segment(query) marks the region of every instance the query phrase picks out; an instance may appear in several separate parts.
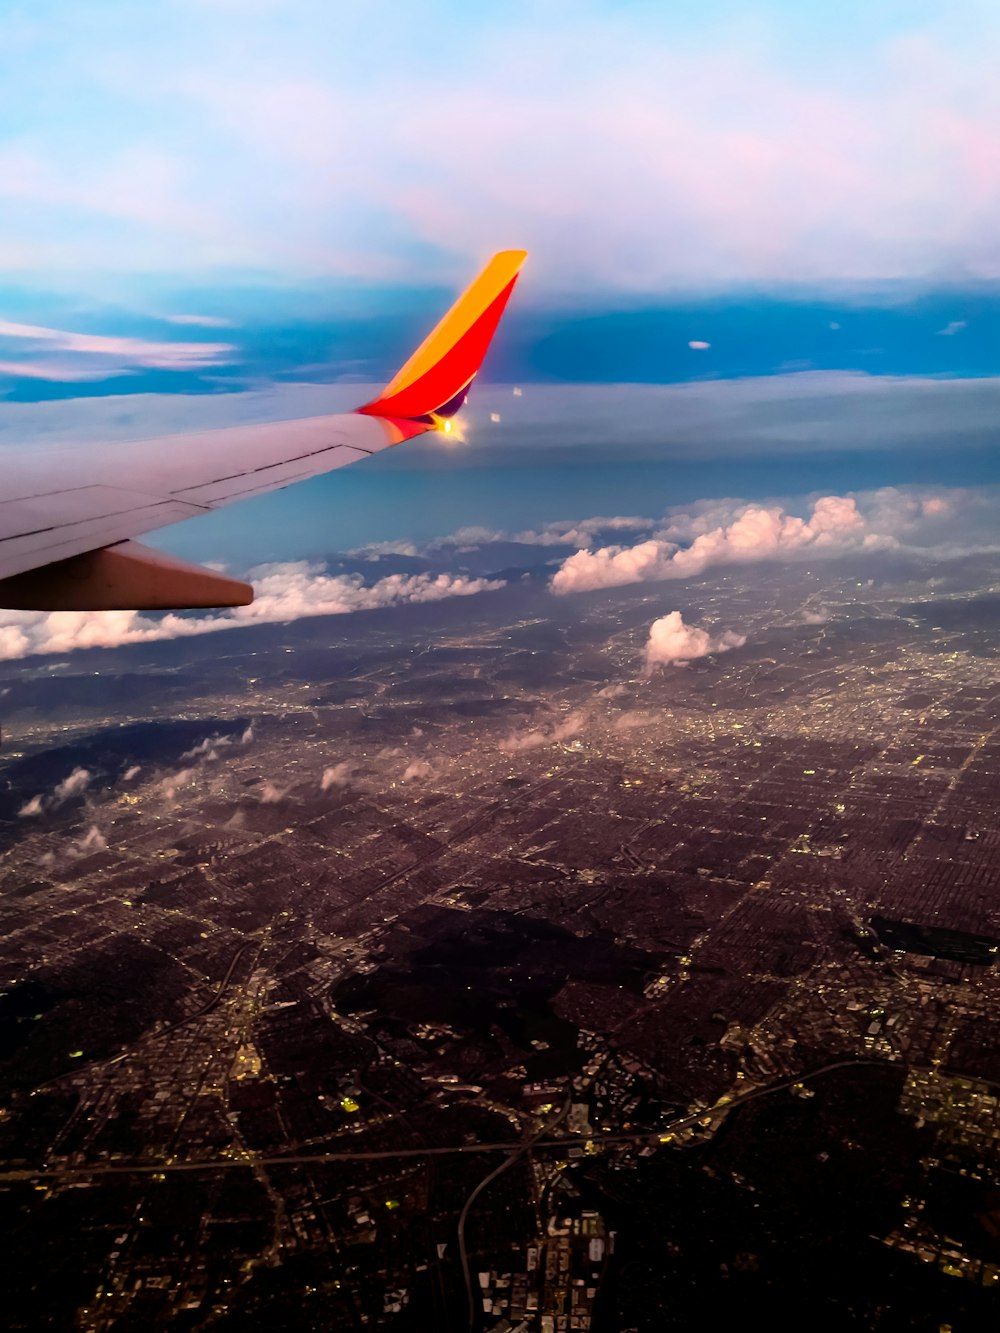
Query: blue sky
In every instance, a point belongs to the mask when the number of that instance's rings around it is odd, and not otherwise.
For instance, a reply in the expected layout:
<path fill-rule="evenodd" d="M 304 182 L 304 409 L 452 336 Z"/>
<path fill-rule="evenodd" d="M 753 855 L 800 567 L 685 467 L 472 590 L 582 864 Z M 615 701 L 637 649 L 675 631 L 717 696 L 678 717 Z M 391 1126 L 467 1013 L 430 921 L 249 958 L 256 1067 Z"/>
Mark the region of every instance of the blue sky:
<path fill-rule="evenodd" d="M 548 0 L 469 6 L 452 0 L 334 5 L 318 0 L 8 0 L 0 18 L 0 271 L 13 278 L 135 296 L 140 279 L 196 274 L 222 282 L 247 274 L 276 283 L 313 276 L 379 283 L 454 283 L 486 252 L 508 243 L 528 246 L 536 263 L 528 300 L 606 290 L 636 295 L 726 285 L 998 277 L 1000 9 L 990 0 L 742 3 Z"/>
<path fill-rule="evenodd" d="M 197 559 L 292 558 L 375 540 L 434 536 L 463 521 L 507 528 L 598 512 L 656 509 L 701 496 L 765 496 L 901 484 L 981 485 L 998 479 L 996 412 L 955 387 L 922 416 L 935 382 L 1000 376 L 1000 7 L 992 0 L 839 0 L 671 0 L 515 0 L 471 6 L 454 0 L 377 0 L 354 6 L 321 0 L 8 0 L 0 9 L 0 440 L 134 434 L 351 407 L 364 384 L 383 384 L 482 259 L 498 246 L 526 246 L 531 257 L 483 378 L 500 385 L 503 425 L 493 432 L 480 386 L 468 453 L 446 459 L 425 444 L 155 538 Z M 705 413 L 679 430 L 679 403 L 620 386 L 705 385 Z M 725 386 L 777 376 L 778 394 L 736 403 Z M 871 401 L 854 395 L 843 371 L 886 382 Z M 545 385 L 547 397 L 527 392 L 518 417 L 509 384 Z M 600 384 L 603 397 L 555 393 L 555 386 Z M 330 385 L 329 399 L 295 385 Z M 106 400 L 95 417 L 81 400 Z"/>

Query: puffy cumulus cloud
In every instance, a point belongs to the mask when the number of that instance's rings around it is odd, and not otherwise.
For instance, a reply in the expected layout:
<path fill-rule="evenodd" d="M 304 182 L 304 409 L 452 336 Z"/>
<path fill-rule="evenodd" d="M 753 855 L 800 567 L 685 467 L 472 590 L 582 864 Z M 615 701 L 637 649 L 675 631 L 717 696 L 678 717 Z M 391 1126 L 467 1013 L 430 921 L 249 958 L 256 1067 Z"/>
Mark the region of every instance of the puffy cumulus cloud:
<path fill-rule="evenodd" d="M 580 548 L 590 547 L 599 534 L 611 532 L 637 532 L 649 530 L 656 525 L 654 520 L 638 516 L 597 516 L 577 521 L 561 521 L 548 524 L 539 530 L 530 530 L 514 534 L 511 540 L 525 544 L 542 545 L 574 545 Z"/>
<path fill-rule="evenodd" d="M 583 728 L 585 720 L 583 713 L 577 712 L 571 714 L 562 722 L 553 727 L 535 728 L 525 732 L 514 733 L 502 740 L 499 747 L 503 753 L 516 753 L 567 740 L 577 735 Z"/>
<path fill-rule="evenodd" d="M 697 537 L 716 528 L 733 522 L 748 507 L 745 500 L 734 498 L 715 498 L 696 501 L 684 506 L 676 506 L 669 509 L 653 535 L 660 539 L 681 543 L 693 541 Z"/>
<path fill-rule="evenodd" d="M 167 802 L 172 802 L 180 789 L 188 785 L 197 775 L 197 770 L 193 768 L 185 768 L 165 777 L 157 784 L 157 789 Z"/>
<path fill-rule="evenodd" d="M 9 660 L 18 658 L 28 655 L 31 651 L 31 640 L 25 630 L 15 623 L 9 623 L 9 618 L 13 613 L 6 613 L 0 612 L 0 660 Z M 3 622 L 8 619 L 8 623 Z"/>
<path fill-rule="evenodd" d="M 283 800 L 288 788 L 278 786 L 269 780 L 262 784 L 260 795 L 260 800 L 262 804 L 277 804 Z"/>
<path fill-rule="evenodd" d="M 410 762 L 406 767 L 401 777 L 404 783 L 425 781 L 433 775 L 434 771 L 433 765 L 429 761 L 417 759 Z"/>
<path fill-rule="evenodd" d="M 645 650 L 645 658 L 647 670 L 660 663 L 684 664 L 692 660 L 709 655 L 728 651 L 741 646 L 746 642 L 746 637 L 729 630 L 714 638 L 705 630 L 686 625 L 679 611 L 673 611 L 652 622 Z"/>
<path fill-rule="evenodd" d="M 320 783 L 320 789 L 324 792 L 332 788 L 340 788 L 349 785 L 354 766 L 351 761 L 342 761 L 334 765 L 325 768 Z"/>
<path fill-rule="evenodd" d="M 234 743 L 232 738 L 216 734 L 205 738 L 180 756 L 180 762 L 203 759 L 207 762 L 218 760 L 220 749 L 230 746 Z"/>
<path fill-rule="evenodd" d="M 84 792 L 90 784 L 92 773 L 83 767 L 77 766 L 67 777 L 57 784 L 52 793 L 52 804 L 58 805 Z"/>
<path fill-rule="evenodd" d="M 141 770 L 141 765 L 134 764 L 126 769 L 122 776 L 122 781 L 131 781 L 137 777 Z"/>
<path fill-rule="evenodd" d="M 651 581 L 691 577 L 719 565 L 794 558 L 803 555 L 837 555 L 857 548 L 893 545 L 895 539 L 868 531 L 853 497 L 825 496 L 816 501 L 808 520 L 788 513 L 782 506 L 745 505 L 731 521 L 699 533 L 687 547 L 656 537 L 632 547 L 604 547 L 591 552 L 582 550 L 565 560 L 551 580 L 552 591 L 563 594 Z"/>
<path fill-rule="evenodd" d="M 256 594 L 254 603 L 209 616 L 187 616 L 170 612 L 156 619 L 135 611 L 76 612 L 30 612 L 0 611 L 0 661 L 36 654 L 65 653 L 77 648 L 106 647 L 186 637 L 262 623 L 287 622 L 311 616 L 337 615 L 410 603 L 426 603 L 503 588 L 503 581 L 449 574 L 390 575 L 367 586 L 360 574 L 330 576 L 322 565 L 299 562 L 268 564 L 251 571 Z"/>
<path fill-rule="evenodd" d="M 96 825 L 92 825 L 87 832 L 76 844 L 77 851 L 84 854 L 107 849 L 107 839 Z"/>
<path fill-rule="evenodd" d="M 436 547 L 453 546 L 460 548 L 468 548 L 508 539 L 504 532 L 479 525 L 471 525 L 462 528 L 432 544 L 432 548 Z"/>
<path fill-rule="evenodd" d="M 57 783 L 48 797 L 40 793 L 32 797 L 19 808 L 18 813 L 19 818 L 29 818 L 39 816 L 48 810 L 55 810 L 72 798 L 83 795 L 89 786 L 92 778 L 91 771 L 78 765 L 67 777 Z"/>
<path fill-rule="evenodd" d="M 349 551 L 344 554 L 376 560 L 382 557 L 395 555 L 413 557 L 419 555 L 420 551 L 416 544 L 410 541 L 399 540 L 397 541 L 384 541 L 372 543 Z"/>
<path fill-rule="evenodd" d="M 632 547 L 603 547 L 593 552 L 582 550 L 565 560 L 551 580 L 552 590 L 558 594 L 568 593 L 656 580 L 670 577 L 670 561 L 679 548 L 675 544 L 651 539 Z"/>
<path fill-rule="evenodd" d="M 888 486 L 871 491 L 858 493 L 855 498 L 859 509 L 870 529 L 909 540 L 921 537 L 933 539 L 940 536 L 943 522 L 957 517 L 961 511 L 970 509 L 973 497 L 963 489 L 900 488 Z"/>

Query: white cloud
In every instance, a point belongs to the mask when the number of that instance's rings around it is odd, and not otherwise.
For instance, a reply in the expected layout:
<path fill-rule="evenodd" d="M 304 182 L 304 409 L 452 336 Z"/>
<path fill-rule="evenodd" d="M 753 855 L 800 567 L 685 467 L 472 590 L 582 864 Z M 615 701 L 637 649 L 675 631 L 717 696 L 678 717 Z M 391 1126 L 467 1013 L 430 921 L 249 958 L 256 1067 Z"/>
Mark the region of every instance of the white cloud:
<path fill-rule="evenodd" d="M 679 611 L 673 611 L 652 622 L 645 650 L 645 658 L 647 670 L 659 663 L 682 665 L 689 661 L 711 654 L 725 652 L 743 645 L 746 641 L 746 637 L 729 630 L 714 638 L 707 631 L 686 625 Z"/>
<path fill-rule="evenodd" d="M 233 321 L 222 317 L 193 314 L 171 314 L 163 317 L 168 322 L 179 325 L 221 328 L 233 327 Z"/>
<path fill-rule="evenodd" d="M 167 801 L 173 801 L 181 788 L 188 785 L 197 775 L 197 770 L 193 768 L 186 768 L 164 778 L 158 784 L 158 790 Z"/>
<path fill-rule="evenodd" d="M 816 501 L 808 520 L 787 513 L 782 506 L 745 505 L 731 521 L 700 532 L 688 546 L 681 547 L 664 539 L 651 539 L 632 547 L 605 547 L 592 552 L 581 550 L 563 562 L 551 581 L 552 591 L 561 594 L 646 582 L 695 576 L 714 566 L 799 557 L 803 555 L 834 555 L 862 547 L 873 548 L 896 544 L 893 537 L 869 532 L 853 497 L 825 496 Z"/>
<path fill-rule="evenodd" d="M 219 759 L 218 751 L 234 743 L 232 738 L 216 734 L 205 738 L 180 756 L 180 762 L 196 759 L 204 759 L 208 763 Z"/>
<path fill-rule="evenodd" d="M 475 525 L 464 527 L 456 531 L 449 536 L 440 539 L 438 545 L 452 545 L 460 547 L 470 547 L 505 540 L 507 535 L 500 531 L 480 526 Z"/>
<path fill-rule="evenodd" d="M 58 805 L 73 797 L 84 792 L 89 785 L 92 776 L 89 770 L 78 766 L 63 780 L 54 789 L 52 795 L 52 801 L 54 805 Z"/>
<path fill-rule="evenodd" d="M 638 516 L 597 516 L 577 521 L 559 521 L 545 525 L 542 529 L 522 531 L 513 535 L 510 540 L 531 545 L 572 545 L 582 548 L 591 546 L 597 534 L 605 532 L 635 532 L 647 530 L 654 525 L 654 520 Z"/>
<path fill-rule="evenodd" d="M 434 769 L 430 762 L 418 759 L 410 762 L 406 767 L 402 775 L 402 782 L 424 781 L 433 775 Z"/>
<path fill-rule="evenodd" d="M 688 347 L 693 350 L 709 350 L 711 346 L 710 342 L 698 340 L 690 340 L 688 343 Z"/>
<path fill-rule="evenodd" d="M 85 382 L 105 379 L 112 375 L 130 374 L 125 368 L 90 367 L 80 364 L 73 364 L 65 360 L 51 359 L 29 361 L 0 360 L 0 376 L 35 379 L 52 382 Z"/>
<path fill-rule="evenodd" d="M 354 766 L 351 761 L 342 761 L 334 765 L 325 768 L 320 783 L 320 789 L 325 792 L 332 787 L 343 787 L 348 785 Z"/>
<path fill-rule="evenodd" d="M 947 325 L 937 331 L 940 336 L 953 336 L 964 330 L 967 326 L 967 321 L 963 320 L 955 320 L 949 322 Z"/>
<path fill-rule="evenodd" d="M 377 559 L 383 556 L 397 555 L 411 557 L 417 556 L 420 550 L 413 542 L 402 540 L 398 541 L 385 541 L 372 543 L 348 552 L 346 554 L 372 559 Z"/>
<path fill-rule="evenodd" d="M 39 816 L 47 809 L 54 810 L 69 800 L 84 793 L 89 786 L 92 776 L 91 771 L 77 765 L 68 776 L 57 784 L 48 798 L 38 793 L 19 808 L 18 817 L 25 818 Z"/>
<path fill-rule="evenodd" d="M 652 535 L 658 538 L 680 543 L 689 542 L 712 529 L 732 523 L 746 509 L 747 501 L 733 498 L 715 498 L 693 502 L 685 506 L 675 506 L 668 510 L 663 522 Z"/>
<path fill-rule="evenodd" d="M 286 794 L 287 788 L 280 787 L 268 780 L 263 783 L 260 796 L 261 803 L 266 804 L 275 804 L 280 802 Z"/>
<path fill-rule="evenodd" d="M 699 458 L 760 457 L 763 445 L 768 456 L 938 446 L 943 436 L 954 450 L 991 447 L 1000 410 L 1000 376 L 958 379 L 811 371 L 736 379 L 664 384 L 533 384 L 530 395 L 519 401 L 517 417 L 494 429 L 490 446 L 557 460 L 564 450 L 599 449 L 605 459 L 610 438 L 625 458 L 655 450 L 656 459 L 691 461 L 691 441 L 697 438 Z M 272 385 L 265 391 L 207 395 L 141 395 L 130 398 L 129 414 L 115 396 L 5 405 L 0 418 L 0 445 L 87 444 L 122 447 L 115 457 L 126 457 L 131 441 L 171 434 L 353 410 L 359 399 L 358 385 Z M 485 384 L 477 388 L 474 408 L 483 414 L 509 390 Z M 426 544 L 407 539 L 398 553 L 427 550 Z M 469 545 L 494 529 L 462 532 Z M 375 394 L 381 385 L 371 384 L 360 396 Z M 585 517 L 570 518 L 570 528 Z M 400 544 L 389 542 L 387 554 Z"/>
<path fill-rule="evenodd" d="M 511 734 L 500 742 L 500 750 L 505 753 L 515 753 L 570 739 L 582 730 L 585 720 L 583 713 L 577 712 L 568 716 L 563 722 L 551 727 L 536 728 L 525 732 Z"/>
<path fill-rule="evenodd" d="M 447 574 L 392 575 L 366 586 L 361 575 L 328 575 L 321 565 L 298 562 L 266 565 L 251 572 L 257 595 L 253 604 L 209 616 L 189 617 L 170 612 L 158 619 L 133 611 L 80 612 L 28 612 L 0 611 L 0 661 L 36 654 L 64 653 L 76 648 L 104 647 L 185 637 L 261 623 L 284 623 L 311 616 L 334 615 L 410 603 L 428 603 L 455 596 L 466 596 L 503 587 L 502 581 Z"/>
<path fill-rule="evenodd" d="M 624 733 L 655 722 L 658 717 L 655 713 L 637 710 L 620 714 L 613 722 L 613 730 L 620 733 Z"/>
<path fill-rule="evenodd" d="M 125 337 L 84 334 L 0 319 L 0 339 L 9 339 L 62 352 L 84 354 L 112 359 L 115 363 L 161 369 L 193 369 L 222 364 L 234 349 L 231 344 L 192 342 L 164 342 Z"/>
<path fill-rule="evenodd" d="M 595 516 L 579 520 L 558 520 L 545 524 L 541 528 L 516 531 L 505 531 L 479 526 L 467 526 L 430 543 L 424 549 L 430 552 L 451 546 L 460 549 L 477 547 L 499 542 L 508 542 L 541 546 L 571 545 L 580 548 L 591 546 L 597 533 L 617 531 L 641 531 L 655 527 L 656 520 L 638 516 Z M 366 552 L 380 551 L 395 544 L 386 543 L 362 549 Z M 417 553 L 417 547 L 410 547 L 410 553 Z"/>
<path fill-rule="evenodd" d="M 94 852 L 105 849 L 108 845 L 105 837 L 96 825 L 92 825 L 84 836 L 77 842 L 77 850 L 82 853 Z"/>
<path fill-rule="evenodd" d="M 572 289 L 596 281 L 644 291 L 704 279 L 851 277 L 934 271 L 947 264 L 996 273 L 997 7 L 986 0 L 950 0 L 949 5 L 858 5 L 850 42 L 830 42 L 813 6 L 628 6 L 509 5 L 478 8 L 458 30 L 450 6 L 362 6 L 356 18 L 325 2 L 204 1 L 156 6 L 156 27 L 117 25 L 110 47 L 105 22 L 54 21 L 14 55 L 6 76 L 24 128 L 7 146 L 0 185 L 12 201 L 5 248 L 13 259 L 44 264 L 55 250 L 81 266 L 204 265 L 366 273 L 382 259 L 387 236 L 408 235 L 453 276 L 463 260 L 505 236 L 518 237 L 537 257 L 537 279 Z M 436 51 L 449 76 L 430 79 L 413 50 Z M 40 71 L 50 76 L 46 98 L 38 97 Z M 63 132 L 74 114 L 86 133 Z"/>
<path fill-rule="evenodd" d="M 123 781 L 131 781 L 138 775 L 141 770 L 141 765 L 132 765 L 123 773 L 122 778 Z"/>

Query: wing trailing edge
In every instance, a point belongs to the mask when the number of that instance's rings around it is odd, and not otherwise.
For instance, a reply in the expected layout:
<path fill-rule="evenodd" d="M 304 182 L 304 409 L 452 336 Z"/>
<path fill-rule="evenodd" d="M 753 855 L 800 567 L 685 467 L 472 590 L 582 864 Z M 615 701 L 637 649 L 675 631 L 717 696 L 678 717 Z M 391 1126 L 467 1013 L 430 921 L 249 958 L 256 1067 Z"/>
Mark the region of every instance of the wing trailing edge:
<path fill-rule="evenodd" d="M 253 587 L 210 569 L 183 562 L 130 539 L 0 580 L 0 605 L 7 609 L 45 611 L 150 610 L 201 608 L 246 605 L 253 601 Z"/>

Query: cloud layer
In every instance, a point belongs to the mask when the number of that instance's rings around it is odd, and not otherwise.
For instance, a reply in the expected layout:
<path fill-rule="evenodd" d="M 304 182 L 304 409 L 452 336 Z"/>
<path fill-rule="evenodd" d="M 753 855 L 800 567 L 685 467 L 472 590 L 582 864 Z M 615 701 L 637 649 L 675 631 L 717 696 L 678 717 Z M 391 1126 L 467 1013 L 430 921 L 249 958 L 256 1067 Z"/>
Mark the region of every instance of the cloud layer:
<path fill-rule="evenodd" d="M 562 722 L 554 725 L 513 733 L 500 742 L 500 750 L 505 753 L 516 753 L 567 740 L 577 735 L 582 730 L 585 720 L 582 713 L 577 712 L 571 714 Z"/>
<path fill-rule="evenodd" d="M 709 506 L 702 514 L 680 516 L 667 525 L 665 535 L 694 538 L 685 547 L 663 535 L 629 547 L 618 546 L 579 551 L 565 560 L 551 580 L 551 588 L 557 595 L 644 582 L 693 577 L 714 566 L 796 558 L 806 555 L 833 556 L 857 549 L 879 549 L 897 544 L 895 537 L 870 530 L 853 497 L 826 496 L 816 500 L 808 520 L 788 513 L 782 506 L 745 505 L 728 521 L 708 527 L 709 519 L 727 511 L 725 503 Z"/>
<path fill-rule="evenodd" d="M 0 375 L 70 382 L 83 382 L 129 373 L 136 369 L 191 371 L 222 365 L 231 359 L 235 349 L 231 344 L 203 342 L 169 342 L 135 338 L 86 334 L 0 319 Z"/>
<path fill-rule="evenodd" d="M 367 586 L 360 575 L 328 575 L 321 566 L 304 562 L 267 565 L 250 572 L 257 593 L 254 603 L 215 615 L 188 617 L 171 612 L 158 619 L 132 611 L 92 612 L 28 612 L 0 611 L 0 660 L 11 660 L 35 654 L 65 653 L 77 648 L 107 647 L 185 637 L 262 623 L 287 622 L 313 616 L 336 615 L 409 603 L 423 603 L 503 588 L 501 581 L 447 574 L 391 575 Z"/>
<path fill-rule="evenodd" d="M 994 276 L 1000 269 L 997 247 L 1000 162 L 996 150 L 1000 24 L 995 6 L 976 0 L 953 0 L 948 6 L 853 4 L 836 24 L 825 6 L 768 3 L 746 7 L 588 3 L 571 9 L 521 0 L 459 12 L 449 3 L 402 6 L 378 0 L 351 13 L 318 0 L 282 4 L 148 1 L 142 25 L 122 24 L 118 0 L 52 0 L 45 23 L 30 24 L 15 5 L 0 21 L 0 49 L 12 53 L 4 84 L 19 113 L 0 147 L 0 262 L 9 269 L 112 268 L 136 271 L 221 267 L 379 275 L 411 273 L 415 255 L 434 277 L 455 278 L 471 258 L 512 239 L 534 251 L 540 281 L 570 291 L 584 282 L 643 290 L 687 282 L 906 275 L 950 267 Z M 412 52 L 434 51 L 435 79 Z"/>
<path fill-rule="evenodd" d="M 671 508 L 663 517 L 604 516 L 554 521 L 535 529 L 508 533 L 482 528 L 467 528 L 423 544 L 409 542 L 364 548 L 364 555 L 402 553 L 456 566 L 447 572 L 395 573 L 368 583 L 360 573 L 330 574 L 322 565 L 299 561 L 261 566 L 250 572 L 257 594 L 253 605 L 206 615 L 168 613 L 158 617 L 137 612 L 40 612 L 0 611 L 0 660 L 186 637 L 245 626 L 442 600 L 506 587 L 504 580 L 462 570 L 472 548 L 479 568 L 488 570 L 510 559 L 508 551 L 495 552 L 497 565 L 488 564 L 490 544 L 514 541 L 540 546 L 578 547 L 567 559 L 544 558 L 540 567 L 558 565 L 549 584 L 556 595 L 697 576 L 712 568 L 759 562 L 830 558 L 860 551 L 900 550 L 942 558 L 996 550 L 997 494 L 989 488 L 885 488 L 800 502 L 749 503 L 735 498 L 703 500 Z M 223 741 L 209 737 L 186 758 L 214 757 Z M 603 544 L 619 533 L 638 538 L 630 544 Z"/>

